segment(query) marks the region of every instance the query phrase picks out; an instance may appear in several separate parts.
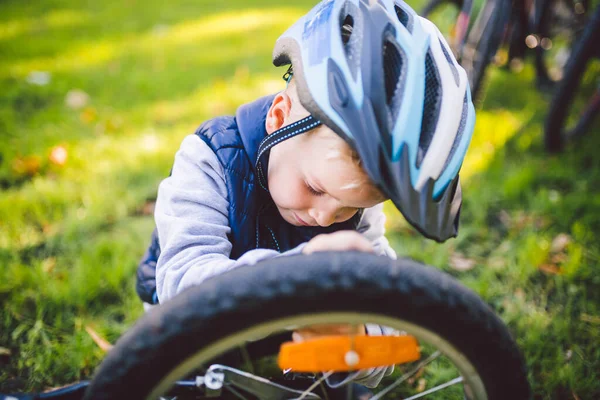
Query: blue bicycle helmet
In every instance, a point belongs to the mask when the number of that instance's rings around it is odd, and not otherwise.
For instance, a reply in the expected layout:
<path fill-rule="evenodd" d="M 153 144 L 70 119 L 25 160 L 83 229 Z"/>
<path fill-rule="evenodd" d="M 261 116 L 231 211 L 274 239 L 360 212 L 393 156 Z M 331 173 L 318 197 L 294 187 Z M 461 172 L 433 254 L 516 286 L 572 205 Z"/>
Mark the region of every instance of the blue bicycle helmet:
<path fill-rule="evenodd" d="M 459 212 L 462 201 L 459 172 L 474 129 L 475 114 L 466 73 L 457 62 L 443 36 L 431 22 L 418 16 L 407 4 L 398 0 L 323 0 L 287 30 L 276 42 L 272 59 L 276 66 L 291 64 L 300 101 L 310 114 L 336 132 L 356 150 L 370 179 L 390 199 L 409 222 L 425 236 L 440 242 L 457 235 Z"/>

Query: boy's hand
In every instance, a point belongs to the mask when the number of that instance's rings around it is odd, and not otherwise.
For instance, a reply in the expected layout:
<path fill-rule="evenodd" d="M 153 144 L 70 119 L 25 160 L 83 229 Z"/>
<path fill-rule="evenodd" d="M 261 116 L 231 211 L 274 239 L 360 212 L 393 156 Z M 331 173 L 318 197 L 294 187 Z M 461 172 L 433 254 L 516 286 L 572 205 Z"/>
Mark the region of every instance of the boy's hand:
<path fill-rule="evenodd" d="M 374 249 L 372 243 L 356 231 L 345 230 L 347 231 L 340 231 L 328 234 L 317 235 L 309 241 L 302 251 L 303 254 L 310 254 L 314 252 L 327 251 L 343 251 L 354 250 L 374 253 Z"/>
<path fill-rule="evenodd" d="M 345 324 L 320 324 L 318 325 L 311 325 L 294 331 L 292 337 L 294 342 L 300 342 L 322 336 L 337 335 L 366 335 L 366 327 L 362 324 L 355 325 Z"/>

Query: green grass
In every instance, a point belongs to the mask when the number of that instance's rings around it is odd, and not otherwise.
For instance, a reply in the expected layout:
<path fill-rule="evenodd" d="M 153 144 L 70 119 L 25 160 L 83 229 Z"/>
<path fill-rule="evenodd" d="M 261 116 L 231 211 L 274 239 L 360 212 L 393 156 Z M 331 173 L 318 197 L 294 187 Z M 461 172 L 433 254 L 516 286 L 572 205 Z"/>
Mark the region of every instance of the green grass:
<path fill-rule="evenodd" d="M 158 182 L 168 174 L 174 154 L 182 138 L 206 118 L 233 111 L 240 104 L 282 88 L 282 72 L 271 67 L 270 54 L 275 38 L 311 5 L 311 1 L 296 2 L 290 7 L 274 1 L 253 2 L 249 10 L 247 1 L 145 1 L 77 2 L 72 0 L 28 2 L 10 0 L 0 4 L 0 318 L 0 391 L 39 390 L 88 378 L 104 355 L 85 330 L 89 326 L 112 343 L 143 314 L 134 289 L 136 263 L 145 249 L 153 223 L 146 204 L 155 197 Z M 537 399 L 592 398 L 600 397 L 600 248 L 600 159 L 595 152 L 600 146 L 599 125 L 579 144 L 558 155 L 548 155 L 542 148 L 542 127 L 549 100 L 533 89 L 531 66 L 518 75 L 493 69 L 486 97 L 480 105 L 473 143 L 463 169 L 463 209 L 460 236 L 441 245 L 421 239 L 390 207 L 389 238 L 398 253 L 436 266 L 457 277 L 491 304 L 510 328 L 525 355 Z M 79 110 L 67 106 L 64 99 L 73 88 L 89 94 L 89 102 Z M 42 87 L 26 81 L 32 71 L 48 71 L 51 81 Z M 51 162 L 49 156 L 54 147 L 62 145 L 69 155 L 64 166 Z M 474 261 L 473 268 L 462 273 L 451 266 L 458 256 Z M 557 237 L 569 237 L 567 245 L 557 246 Z"/>

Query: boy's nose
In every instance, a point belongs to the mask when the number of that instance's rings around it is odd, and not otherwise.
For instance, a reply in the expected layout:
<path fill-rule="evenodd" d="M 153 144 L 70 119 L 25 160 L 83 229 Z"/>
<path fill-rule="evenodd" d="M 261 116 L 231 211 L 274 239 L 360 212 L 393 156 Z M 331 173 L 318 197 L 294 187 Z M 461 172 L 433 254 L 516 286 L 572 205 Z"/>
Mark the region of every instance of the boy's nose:
<path fill-rule="evenodd" d="M 314 209 L 309 210 L 309 215 L 316 221 L 319 226 L 326 227 L 331 225 L 335 222 L 336 216 L 336 209 L 318 209 L 312 208 Z"/>

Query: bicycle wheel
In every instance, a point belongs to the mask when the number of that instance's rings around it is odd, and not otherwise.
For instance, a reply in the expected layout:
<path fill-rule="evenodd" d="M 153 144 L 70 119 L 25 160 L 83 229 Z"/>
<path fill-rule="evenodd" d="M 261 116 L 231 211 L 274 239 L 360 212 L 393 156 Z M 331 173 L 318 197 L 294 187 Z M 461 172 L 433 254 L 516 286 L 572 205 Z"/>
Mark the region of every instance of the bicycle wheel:
<path fill-rule="evenodd" d="M 461 63 L 467 72 L 471 85 L 473 96 L 477 97 L 482 89 L 487 67 L 492 61 L 502 42 L 504 30 L 507 25 L 511 10 L 512 5 L 510 0 L 488 0 L 482 5 L 470 30 L 461 57 Z"/>
<path fill-rule="evenodd" d="M 86 399 L 153 398 L 175 395 L 171 389 L 179 379 L 197 374 L 196 381 L 206 393 L 195 393 L 192 398 L 213 398 L 214 368 L 226 376 L 232 368 L 240 368 L 246 375 L 267 377 L 267 382 L 286 382 L 286 376 L 267 356 L 269 345 L 257 352 L 246 345 L 270 341 L 274 334 L 291 335 L 290 329 L 298 330 L 307 325 L 322 324 L 377 324 L 396 330 L 396 335 L 411 335 L 419 341 L 421 360 L 401 365 L 372 391 L 379 393 L 372 398 L 406 398 L 454 383 L 463 384 L 449 386 L 427 398 L 462 399 L 527 399 L 530 394 L 523 360 L 506 327 L 480 298 L 446 274 L 408 259 L 395 260 L 363 253 L 319 253 L 308 256 L 282 257 L 225 273 L 186 291 L 148 313 L 118 341 L 97 370 L 86 395 Z M 236 385 L 234 378 L 243 378 L 239 372 L 222 386 L 221 398 L 250 399 L 332 398 L 326 392 L 292 393 L 277 395 L 273 391 L 262 395 L 255 392 L 266 383 L 251 377 L 249 387 Z M 225 366 L 216 364 L 236 352 L 241 353 L 246 365 Z M 292 383 L 307 386 L 307 382 L 287 380 L 291 388 Z M 346 385 L 340 389 L 351 390 L 356 385 Z M 179 391 L 176 398 L 187 398 Z M 401 387 L 399 375 L 405 379 Z"/>
<path fill-rule="evenodd" d="M 525 39 L 527 46 L 535 50 L 534 62 L 536 73 L 536 84 L 540 89 L 553 90 L 556 83 L 562 79 L 565 73 L 566 64 L 574 44 L 581 35 L 589 17 L 590 13 L 591 2 L 578 0 L 535 0 L 532 12 L 532 21 L 533 31 Z"/>
<path fill-rule="evenodd" d="M 473 98 L 477 98 L 484 80 L 486 70 L 501 44 L 503 33 L 511 11 L 511 0 L 430 0 L 423 9 L 422 15 L 430 19 L 439 26 L 442 32 L 449 31 L 449 41 L 459 62 L 466 70 Z M 450 16 L 455 17 L 446 9 L 449 7 L 453 8 L 458 12 L 450 28 L 443 28 L 448 25 L 447 20 Z"/>
<path fill-rule="evenodd" d="M 600 6 L 598 6 L 579 40 L 575 45 L 571 56 L 565 68 L 564 78 L 560 81 L 552 100 L 545 124 L 545 143 L 547 150 L 554 152 L 562 150 L 564 142 L 581 135 L 588 129 L 600 110 L 600 52 L 598 45 L 600 38 Z"/>

